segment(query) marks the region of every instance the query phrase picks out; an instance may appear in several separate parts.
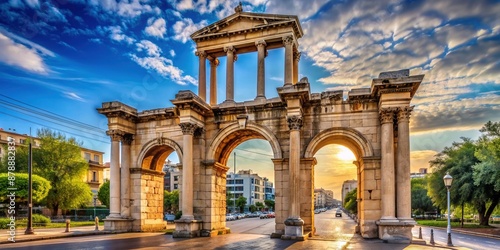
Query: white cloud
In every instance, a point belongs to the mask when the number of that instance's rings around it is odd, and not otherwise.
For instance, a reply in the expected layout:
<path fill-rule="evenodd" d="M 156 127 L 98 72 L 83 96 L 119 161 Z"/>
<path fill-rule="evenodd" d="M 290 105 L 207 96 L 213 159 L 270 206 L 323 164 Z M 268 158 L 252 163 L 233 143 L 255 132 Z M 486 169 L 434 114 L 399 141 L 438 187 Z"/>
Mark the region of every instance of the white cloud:
<path fill-rule="evenodd" d="M 125 42 L 130 45 L 131 43 L 132 45 L 135 41 L 135 39 L 128 36 L 124 34 L 120 26 L 112 26 L 104 28 L 108 33 L 109 31 L 109 37 L 113 40 L 120 42 L 124 41 Z"/>
<path fill-rule="evenodd" d="M 201 21 L 200 23 L 196 24 L 193 23 L 192 19 L 188 18 L 185 18 L 180 21 L 178 21 L 173 25 L 173 29 L 175 34 L 174 39 L 183 43 L 186 43 L 189 39 L 190 41 L 190 35 L 200 29 L 208 25 L 206 20 Z"/>
<path fill-rule="evenodd" d="M 171 57 L 175 57 L 176 55 L 175 51 L 174 50 L 170 50 L 169 52 L 171 56 Z"/>
<path fill-rule="evenodd" d="M 147 35 L 155 37 L 164 38 L 164 34 L 165 35 L 167 30 L 166 27 L 166 23 L 165 19 L 161 18 L 154 20 L 154 18 L 150 18 L 147 23 L 148 23 L 149 26 L 146 27 L 144 31 Z"/>
<path fill-rule="evenodd" d="M 161 50 L 158 46 L 150 41 L 146 40 L 143 40 L 136 44 L 138 52 L 139 51 L 144 51 L 146 52 L 148 56 L 158 57 L 160 56 L 162 51 Z"/>
<path fill-rule="evenodd" d="M 167 77 L 171 79 L 176 83 L 180 85 L 186 85 L 190 83 L 196 85 L 197 83 L 196 79 L 188 75 L 184 75 L 182 70 L 174 66 L 171 60 L 163 57 L 144 57 L 142 58 L 135 55 L 131 55 L 131 59 L 142 67 L 146 69 L 152 70 L 161 75 Z"/>
<path fill-rule="evenodd" d="M 85 100 L 77 94 L 73 92 L 64 92 L 65 96 L 71 99 L 83 102 L 85 102 Z"/>
<path fill-rule="evenodd" d="M 25 0 L 26 4 L 32 8 L 39 8 L 40 6 L 40 4 L 38 0 Z"/>
<path fill-rule="evenodd" d="M 27 70 L 33 72 L 41 74 L 47 74 L 49 70 L 40 54 L 53 55 L 53 53 L 42 47 L 38 45 L 31 42 L 27 43 L 28 46 L 31 46 L 31 49 L 25 45 L 17 43 L 10 38 L 6 36 L 2 33 L 0 33 L 0 51 L 3 51 L 0 54 L 0 61 L 6 64 Z"/>

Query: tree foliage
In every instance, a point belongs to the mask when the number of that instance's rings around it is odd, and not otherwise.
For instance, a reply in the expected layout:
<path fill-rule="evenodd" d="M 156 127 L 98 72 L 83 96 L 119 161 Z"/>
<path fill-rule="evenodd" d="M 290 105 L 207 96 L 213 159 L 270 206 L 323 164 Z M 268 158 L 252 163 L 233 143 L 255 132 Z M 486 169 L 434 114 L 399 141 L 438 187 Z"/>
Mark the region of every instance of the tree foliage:
<path fill-rule="evenodd" d="M 100 202 L 108 208 L 109 208 L 110 204 L 110 184 L 109 180 L 106 180 L 101 186 L 98 191 L 98 193 L 97 195 Z"/>
<path fill-rule="evenodd" d="M 264 203 L 266 206 L 267 207 L 273 211 L 275 210 L 275 201 L 273 200 L 266 199 L 264 202 Z"/>
<path fill-rule="evenodd" d="M 265 206 L 264 205 L 262 202 L 256 202 L 255 205 L 256 206 L 258 210 L 260 210 L 264 209 Z"/>
<path fill-rule="evenodd" d="M 7 173 L 0 173 L 0 201 L 5 201 L 11 198 L 7 197 L 11 192 L 15 193 L 16 202 L 23 202 L 28 200 L 28 185 L 29 179 L 28 174 L 24 173 L 14 173 L 15 180 L 12 180 Z M 51 186 L 50 182 L 44 178 L 37 175 L 32 175 L 32 199 L 35 204 L 43 200 L 47 196 Z M 16 190 L 8 190 L 8 188 L 16 188 Z M 11 180 L 14 185 L 11 185 Z"/>
<path fill-rule="evenodd" d="M 427 178 L 412 178 L 411 181 L 411 196 L 412 212 L 415 214 L 421 215 L 429 211 L 434 211 L 435 209 L 430 198 L 427 193 Z"/>
<path fill-rule="evenodd" d="M 357 214 L 357 188 L 354 189 L 347 193 L 344 199 L 344 208 L 351 213 L 356 214 Z"/>
<path fill-rule="evenodd" d="M 174 190 L 170 192 L 168 191 L 164 191 L 164 211 L 169 211 L 173 213 L 176 213 L 179 209 L 179 192 L 178 190 Z"/>
<path fill-rule="evenodd" d="M 37 148 L 33 148 L 33 173 L 45 178 L 50 182 L 52 187 L 49 192 L 45 200 L 47 207 L 51 209 L 53 215 L 56 215 L 59 209 L 67 210 L 77 208 L 92 202 L 92 193 L 89 186 L 83 180 L 88 170 L 88 162 L 81 156 L 81 145 L 73 138 L 68 139 L 62 134 L 53 132 L 48 129 L 40 129 L 37 134 L 41 145 Z M 28 159 L 27 150 L 19 146 L 16 150 L 16 158 L 23 158 Z"/>
<path fill-rule="evenodd" d="M 444 210 L 447 206 L 446 202 L 447 192 L 442 178 L 448 172 L 454 179 L 450 191 L 450 196 L 451 204 L 455 206 L 462 206 L 465 204 L 471 204 L 477 211 L 481 225 L 488 225 L 488 221 L 491 214 L 499 202 L 500 194 L 500 185 L 499 181 L 500 173 L 500 155 L 499 151 L 500 147 L 499 142 L 500 134 L 499 123 L 488 122 L 480 131 L 484 134 L 477 142 L 467 138 L 461 138 L 462 142 L 454 142 L 451 147 L 446 147 L 435 159 L 430 162 L 434 172 L 430 175 L 428 184 L 429 190 L 429 195 L 435 205 Z"/>
<path fill-rule="evenodd" d="M 244 208 L 247 203 L 247 198 L 243 196 L 241 196 L 236 199 L 236 206 L 239 208 L 240 212 L 243 212 Z"/>

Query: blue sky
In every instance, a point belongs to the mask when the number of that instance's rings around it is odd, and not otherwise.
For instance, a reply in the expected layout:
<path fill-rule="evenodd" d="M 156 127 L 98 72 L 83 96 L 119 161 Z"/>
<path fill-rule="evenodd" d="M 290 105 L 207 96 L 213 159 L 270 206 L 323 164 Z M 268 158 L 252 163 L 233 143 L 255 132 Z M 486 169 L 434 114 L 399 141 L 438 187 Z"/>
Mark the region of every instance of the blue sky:
<path fill-rule="evenodd" d="M 18 133 L 28 133 L 44 126 L 62 130 L 84 142 L 84 146 L 103 151 L 109 159 L 109 138 L 105 137 L 106 119 L 95 111 L 104 102 L 117 100 L 141 110 L 173 106 L 170 102 L 178 91 L 188 89 L 197 93 L 198 59 L 194 54 L 195 46 L 189 36 L 197 30 L 233 13 L 238 1 L 146 0 L 61 0 L 57 1 L 12 0 L 0 2 L 0 128 L 15 128 Z M 302 54 L 299 66 L 300 77 L 307 76 L 313 92 L 368 87 L 379 72 L 409 68 L 412 74 L 426 74 L 425 78 L 412 102 L 415 107 L 411 120 L 412 168 L 426 167 L 429 158 L 463 136 L 477 139 L 479 128 L 489 120 L 498 121 L 500 115 L 500 3 L 496 1 L 463 0 L 459 1 L 403 1 L 399 0 L 363 1 L 328 1 L 324 0 L 288 1 L 253 0 L 242 2 L 244 11 L 298 15 L 305 35 L 299 41 Z M 252 100 L 256 95 L 256 54 L 239 55 L 235 67 L 235 101 Z M 276 88 L 283 84 L 283 49 L 270 50 L 266 62 L 266 94 L 268 98 L 276 96 Z M 75 123 L 70 127 L 66 121 L 61 126 L 45 115 L 34 115 L 32 109 L 66 117 Z M 225 67 L 218 67 L 219 84 L 224 82 Z M 218 89 L 219 101 L 226 95 L 224 87 Z M 242 145 L 241 149 L 256 148 L 253 142 Z M 14 105 L 29 107 L 29 111 L 22 111 Z M 92 125 L 84 129 L 78 122 Z"/>

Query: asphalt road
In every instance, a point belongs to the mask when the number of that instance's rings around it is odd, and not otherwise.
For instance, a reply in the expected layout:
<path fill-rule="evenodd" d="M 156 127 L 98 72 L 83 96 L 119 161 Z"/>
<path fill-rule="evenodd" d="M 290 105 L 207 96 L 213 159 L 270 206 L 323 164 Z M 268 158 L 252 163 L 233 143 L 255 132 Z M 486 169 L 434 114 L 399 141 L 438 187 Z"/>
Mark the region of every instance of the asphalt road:
<path fill-rule="evenodd" d="M 500 239 L 483 237 L 465 234 L 458 233 L 452 231 L 452 244 L 456 247 L 464 247 L 472 249 L 483 250 L 487 249 L 490 250 L 500 249 Z M 434 241 L 438 244 L 446 246 L 448 237 L 447 236 L 446 229 L 433 229 L 434 237 Z M 422 227 L 422 238 L 428 243 L 430 242 L 431 228 Z M 414 236 L 418 237 L 418 226 L 414 227 L 412 231 Z"/>

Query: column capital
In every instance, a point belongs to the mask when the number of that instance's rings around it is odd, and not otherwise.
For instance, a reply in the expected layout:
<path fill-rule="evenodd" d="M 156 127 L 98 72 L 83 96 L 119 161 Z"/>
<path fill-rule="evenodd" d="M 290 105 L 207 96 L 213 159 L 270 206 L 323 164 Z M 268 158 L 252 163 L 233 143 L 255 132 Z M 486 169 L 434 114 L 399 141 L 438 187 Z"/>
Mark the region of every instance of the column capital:
<path fill-rule="evenodd" d="M 260 40 L 255 42 L 255 46 L 259 48 L 260 47 L 265 47 L 267 46 L 267 42 L 266 44 L 265 40 Z"/>
<path fill-rule="evenodd" d="M 201 58 L 207 58 L 208 55 L 205 51 L 201 50 L 200 51 L 196 51 L 195 54 L 197 56 Z"/>
<path fill-rule="evenodd" d="M 210 61 L 211 66 L 216 67 L 219 65 L 219 60 L 216 58 L 212 58 Z"/>
<path fill-rule="evenodd" d="M 134 135 L 130 134 L 124 134 L 121 139 L 122 144 L 127 145 L 131 145 L 132 142 L 134 138 Z"/>
<path fill-rule="evenodd" d="M 288 45 L 292 45 L 293 43 L 293 37 L 291 36 L 285 36 L 287 37 L 283 37 L 282 39 L 285 46 Z"/>
<path fill-rule="evenodd" d="M 293 55 L 294 57 L 294 61 L 298 62 L 300 61 L 301 53 L 302 52 L 294 51 Z"/>
<path fill-rule="evenodd" d="M 106 131 L 106 133 L 109 137 L 110 135 L 111 141 L 120 141 L 125 133 L 123 131 L 119 130 L 110 130 Z"/>
<path fill-rule="evenodd" d="M 290 130 L 300 130 L 303 124 L 303 121 L 301 116 L 294 115 L 292 116 L 288 116 L 287 118 L 287 122 Z"/>
<path fill-rule="evenodd" d="M 382 108 L 379 110 L 380 120 L 382 124 L 387 123 L 393 123 L 394 121 L 394 115 L 397 110 L 397 108 L 392 108 L 393 107 L 389 108 Z"/>
<path fill-rule="evenodd" d="M 235 50 L 234 46 L 226 46 L 228 47 L 224 47 L 224 52 L 228 53 L 232 53 L 236 52 L 236 48 Z"/>
<path fill-rule="evenodd" d="M 181 128 L 183 134 L 186 135 L 194 135 L 195 130 L 199 127 L 196 124 L 188 122 L 183 122 L 185 123 L 180 123 L 179 125 Z"/>
<path fill-rule="evenodd" d="M 409 122 L 410 116 L 411 113 L 414 107 L 415 106 L 407 106 L 403 107 L 398 107 L 397 114 L 398 123 L 401 122 Z"/>

